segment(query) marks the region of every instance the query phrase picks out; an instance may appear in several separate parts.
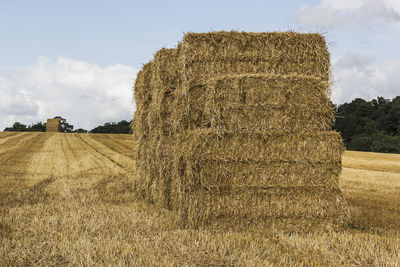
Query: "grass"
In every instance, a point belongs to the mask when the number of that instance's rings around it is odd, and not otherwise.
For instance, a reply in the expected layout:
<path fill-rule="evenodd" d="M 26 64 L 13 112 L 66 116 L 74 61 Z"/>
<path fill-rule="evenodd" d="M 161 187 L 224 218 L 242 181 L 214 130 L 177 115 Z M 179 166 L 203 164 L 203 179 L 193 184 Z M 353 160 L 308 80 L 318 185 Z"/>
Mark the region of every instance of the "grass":
<path fill-rule="evenodd" d="M 175 215 L 167 210 L 159 210 L 134 199 L 132 185 L 135 178 L 135 168 L 132 158 L 136 146 L 128 135 L 38 133 L 0 133 L 0 266 L 56 265 L 61 266 L 124 266 L 128 265 L 141 266 L 207 265 L 248 266 L 293 265 L 359 265 L 392 266 L 400 265 L 400 159 L 398 155 L 347 151 L 343 157 L 343 169 L 340 185 L 350 206 L 352 217 L 348 230 L 338 233 L 287 235 L 277 232 L 268 236 L 247 232 L 218 232 L 183 230 L 179 228 Z"/>

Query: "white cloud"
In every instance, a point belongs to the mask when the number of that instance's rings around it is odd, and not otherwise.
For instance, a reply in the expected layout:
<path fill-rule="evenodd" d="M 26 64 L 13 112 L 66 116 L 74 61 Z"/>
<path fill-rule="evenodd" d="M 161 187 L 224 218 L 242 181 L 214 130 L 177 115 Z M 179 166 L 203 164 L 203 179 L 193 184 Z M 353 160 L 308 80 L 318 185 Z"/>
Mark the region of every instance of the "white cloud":
<path fill-rule="evenodd" d="M 321 6 L 327 7 L 331 7 L 337 9 L 354 9 L 359 7 L 362 6 L 364 0 L 322 0 L 321 2 Z"/>
<path fill-rule="evenodd" d="M 80 127 L 88 129 L 108 121 L 117 121 L 131 118 L 134 109 L 132 87 L 137 71 L 132 67 L 119 64 L 103 67 L 85 62 L 60 57 L 54 62 L 44 57 L 39 57 L 33 65 L 19 69 L 0 71 L 0 131 L 16 121 L 29 124 L 59 115 L 63 117 L 76 128 Z"/>
<path fill-rule="evenodd" d="M 366 55 L 351 51 L 346 53 L 344 57 L 340 58 L 335 64 L 335 68 L 342 69 L 351 69 L 355 68 L 365 70 L 373 63 L 375 62 L 375 57 L 371 55 Z"/>
<path fill-rule="evenodd" d="M 293 20 L 299 23 L 311 26 L 316 26 L 326 28 L 331 28 L 349 25 L 365 26 L 370 27 L 382 23 L 400 23 L 400 1 L 396 0 L 326 0 L 322 0 L 320 4 L 316 6 L 305 6 L 295 11 L 292 17 Z"/>
<path fill-rule="evenodd" d="M 391 98 L 400 95 L 400 74 L 400 60 L 388 60 L 381 62 L 377 62 L 373 56 L 361 54 L 356 52 L 349 52 L 341 58 L 333 61 L 333 70 L 334 80 L 335 80 L 332 92 L 332 98 L 334 103 L 339 103 L 339 104 L 350 101 L 357 97 L 369 100 L 378 96 L 382 96 L 387 98 Z"/>
<path fill-rule="evenodd" d="M 118 121 L 124 119 L 130 119 L 134 110 L 132 87 L 137 72 L 134 68 L 118 64 L 104 67 L 80 61 L 60 57 L 55 62 L 40 56 L 33 65 L 24 68 L 0 71 L 0 131 L 17 121 L 27 124 L 45 120 L 58 115 L 62 116 L 75 126 L 89 129 L 108 121 Z M 350 101 L 359 96 L 367 100 L 381 96 L 389 98 L 400 95 L 400 60 L 387 60 L 379 63 L 374 56 L 362 54 L 355 52 L 349 52 L 341 58 L 332 60 L 332 69 L 335 81 L 332 91 L 332 100 L 336 103 L 342 103 Z"/>

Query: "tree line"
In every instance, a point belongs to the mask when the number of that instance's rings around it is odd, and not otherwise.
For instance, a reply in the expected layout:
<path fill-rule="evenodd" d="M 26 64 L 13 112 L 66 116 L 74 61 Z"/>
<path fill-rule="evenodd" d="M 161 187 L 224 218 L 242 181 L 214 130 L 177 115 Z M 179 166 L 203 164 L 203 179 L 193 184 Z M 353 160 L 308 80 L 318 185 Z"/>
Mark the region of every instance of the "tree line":
<path fill-rule="evenodd" d="M 131 133 L 130 122 L 123 120 L 119 122 L 108 122 L 103 125 L 96 127 L 89 131 L 85 129 L 81 128 L 74 130 L 74 126 L 68 123 L 66 119 L 59 116 L 55 117 L 56 118 L 60 119 L 61 129 L 60 131 L 66 133 L 106 133 L 123 134 L 127 134 Z M 27 132 L 45 132 L 46 128 L 46 123 L 40 122 L 35 123 L 30 125 L 25 125 L 19 122 L 15 122 L 12 126 L 4 129 L 4 131 Z"/>
<path fill-rule="evenodd" d="M 393 153 L 400 153 L 400 95 L 392 99 L 387 99 L 383 97 L 378 97 L 370 101 L 359 98 L 355 99 L 349 103 L 345 103 L 341 105 L 335 106 L 336 121 L 333 128 L 341 133 L 347 149 L 352 150 Z"/>

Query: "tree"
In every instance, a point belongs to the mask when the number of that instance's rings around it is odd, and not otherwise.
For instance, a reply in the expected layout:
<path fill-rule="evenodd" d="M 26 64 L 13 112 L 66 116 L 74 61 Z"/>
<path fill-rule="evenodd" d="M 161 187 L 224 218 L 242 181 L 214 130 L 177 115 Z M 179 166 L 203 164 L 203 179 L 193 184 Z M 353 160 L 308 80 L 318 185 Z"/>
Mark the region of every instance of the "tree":
<path fill-rule="evenodd" d="M 3 130 L 6 131 L 11 131 L 22 132 L 26 131 L 27 126 L 19 122 L 15 122 L 12 127 L 8 127 Z"/>
<path fill-rule="evenodd" d="M 125 120 L 123 120 L 117 123 L 113 122 L 111 122 L 106 123 L 102 126 L 98 126 L 90 131 L 90 133 L 105 133 L 124 134 L 129 134 L 131 130 L 130 124 L 131 123 Z"/>
<path fill-rule="evenodd" d="M 74 126 L 67 123 L 67 120 L 61 117 L 62 116 L 57 116 L 53 118 L 56 119 L 60 119 L 61 129 L 60 131 L 62 132 L 66 132 L 69 133 L 73 131 Z"/>
<path fill-rule="evenodd" d="M 87 133 L 88 131 L 84 129 L 80 128 L 78 129 L 73 131 L 73 133 Z"/>
<path fill-rule="evenodd" d="M 374 136 L 370 139 L 373 139 L 372 143 L 370 147 L 370 151 L 388 153 L 400 153 L 400 137 L 398 136 L 393 136 L 381 133 Z"/>
<path fill-rule="evenodd" d="M 400 95 L 391 100 L 379 97 L 370 101 L 366 101 L 360 98 L 355 99 L 349 103 L 345 103 L 337 107 L 336 118 L 334 129 L 340 132 L 348 149 L 367 151 L 400 153 Z"/>
<path fill-rule="evenodd" d="M 353 137 L 351 141 L 350 143 L 349 141 L 347 148 L 351 150 L 367 151 L 371 151 L 370 150 L 373 140 L 373 138 L 369 135 L 364 133 Z"/>
<path fill-rule="evenodd" d="M 37 122 L 36 124 L 33 124 L 27 127 L 27 131 L 38 132 L 45 132 L 46 128 L 46 124 L 41 122 Z"/>

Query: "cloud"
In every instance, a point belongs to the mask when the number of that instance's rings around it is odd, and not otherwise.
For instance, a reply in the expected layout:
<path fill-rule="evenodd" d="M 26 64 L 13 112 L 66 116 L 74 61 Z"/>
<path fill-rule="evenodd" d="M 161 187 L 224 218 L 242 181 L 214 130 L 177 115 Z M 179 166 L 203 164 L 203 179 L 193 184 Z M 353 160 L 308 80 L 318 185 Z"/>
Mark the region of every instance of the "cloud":
<path fill-rule="evenodd" d="M 354 68 L 366 70 L 368 66 L 375 62 L 375 57 L 370 55 L 366 55 L 351 51 L 346 53 L 344 57 L 341 58 L 336 62 L 335 67 L 341 69 L 352 69 Z"/>
<path fill-rule="evenodd" d="M 17 121 L 27 124 L 43 121 L 54 116 L 61 115 L 77 128 L 91 129 L 108 121 L 119 121 L 123 119 L 130 119 L 135 108 L 133 100 L 132 87 L 137 71 L 132 67 L 119 64 L 103 67 L 85 62 L 61 57 L 54 62 L 44 57 L 39 57 L 33 65 L 24 68 L 4 70 L 0 71 L 0 131 Z M 370 99 L 382 96 L 389 98 L 399 95 L 400 74 L 400 60 L 389 60 L 378 62 L 374 56 L 353 52 L 347 52 L 343 57 L 332 60 L 332 70 L 335 81 L 332 90 L 332 100 L 338 104 L 350 101 L 357 97 Z"/>
<path fill-rule="evenodd" d="M 45 57 L 39 57 L 33 65 L 24 68 L 4 70 L 0 71 L 0 131 L 16 121 L 29 124 L 59 115 L 63 117 L 76 128 L 80 127 L 89 129 L 108 121 L 117 121 L 131 118 L 134 109 L 132 87 L 137 71 L 132 67 L 119 64 L 102 67 L 98 65 L 66 58 L 61 56 L 54 62 Z"/>
<path fill-rule="evenodd" d="M 399 95 L 400 74 L 400 60 L 388 60 L 381 62 L 377 62 L 374 56 L 362 54 L 355 52 L 348 52 L 341 58 L 333 61 L 333 74 L 335 82 L 332 91 L 332 98 L 333 102 L 339 104 L 350 101 L 357 97 L 369 100 L 378 96 L 382 96 L 388 98 L 392 98 Z"/>
<path fill-rule="evenodd" d="M 305 6 L 295 11 L 291 18 L 294 21 L 305 25 L 321 27 L 328 29 L 349 25 L 365 26 L 370 27 L 382 23 L 400 23 L 400 1 L 386 0 L 350 0 L 346 1 L 340 0 L 323 0 L 318 6 Z"/>
<path fill-rule="evenodd" d="M 19 115 L 37 115 L 38 111 L 38 104 L 33 101 L 26 96 L 25 90 L 13 91 L 10 85 L 7 80 L 0 76 L 0 114 L 4 116 L 5 115 L 12 115 L 10 114 Z"/>
<path fill-rule="evenodd" d="M 337 9 L 354 9 L 359 7 L 363 5 L 364 0 L 322 0 L 321 2 L 321 6 L 325 6 L 325 7 L 329 6 L 334 8 Z"/>

